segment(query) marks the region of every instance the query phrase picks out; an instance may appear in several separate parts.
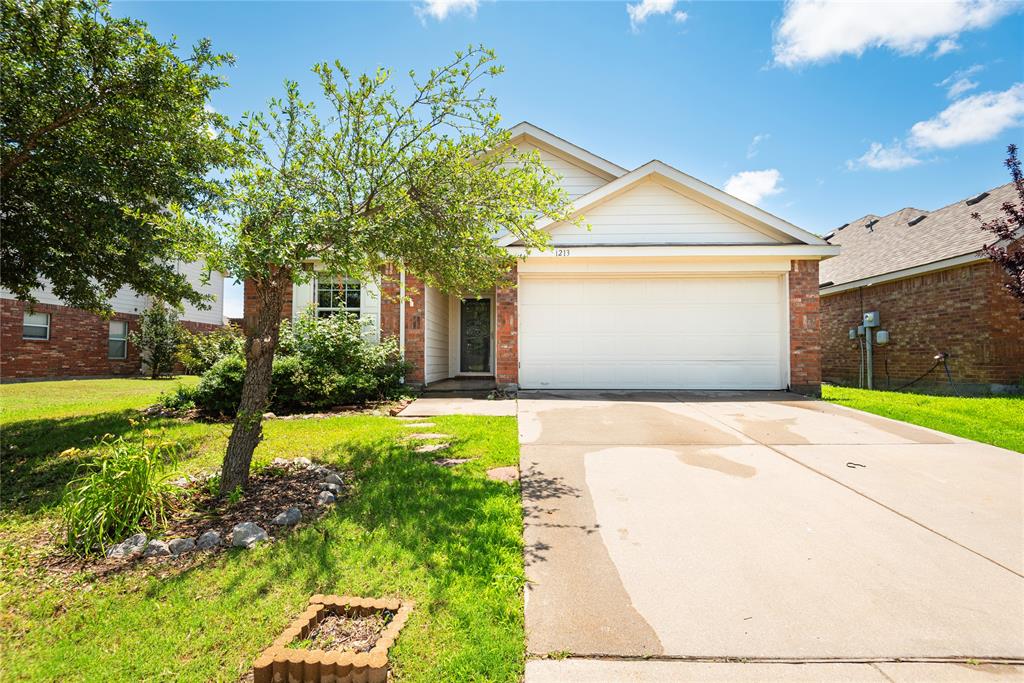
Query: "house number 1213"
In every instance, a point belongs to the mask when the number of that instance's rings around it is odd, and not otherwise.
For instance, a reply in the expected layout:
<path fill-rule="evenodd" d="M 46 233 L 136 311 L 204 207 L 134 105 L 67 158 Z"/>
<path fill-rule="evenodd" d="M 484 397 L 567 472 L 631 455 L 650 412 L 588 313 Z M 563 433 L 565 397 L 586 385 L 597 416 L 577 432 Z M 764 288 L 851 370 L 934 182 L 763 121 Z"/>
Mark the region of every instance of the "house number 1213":
<path fill-rule="evenodd" d="M 555 257 L 566 257 L 570 256 L 570 249 L 555 249 Z"/>

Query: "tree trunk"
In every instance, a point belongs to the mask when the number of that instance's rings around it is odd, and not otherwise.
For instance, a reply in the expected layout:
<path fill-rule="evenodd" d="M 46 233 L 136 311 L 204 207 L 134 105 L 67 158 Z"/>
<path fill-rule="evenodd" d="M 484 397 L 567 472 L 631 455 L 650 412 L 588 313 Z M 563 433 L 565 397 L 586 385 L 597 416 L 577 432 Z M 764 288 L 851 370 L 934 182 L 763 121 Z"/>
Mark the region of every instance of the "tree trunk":
<path fill-rule="evenodd" d="M 245 321 L 246 340 L 245 345 L 246 368 L 240 402 L 226 452 L 221 475 L 220 494 L 225 497 L 239 487 L 245 489 L 248 484 L 250 465 L 254 451 L 262 438 L 262 416 L 267 408 L 272 381 L 272 364 L 279 335 L 285 286 L 291 287 L 291 276 L 278 271 L 270 280 L 251 281 L 255 290 L 255 310 L 252 316 Z"/>

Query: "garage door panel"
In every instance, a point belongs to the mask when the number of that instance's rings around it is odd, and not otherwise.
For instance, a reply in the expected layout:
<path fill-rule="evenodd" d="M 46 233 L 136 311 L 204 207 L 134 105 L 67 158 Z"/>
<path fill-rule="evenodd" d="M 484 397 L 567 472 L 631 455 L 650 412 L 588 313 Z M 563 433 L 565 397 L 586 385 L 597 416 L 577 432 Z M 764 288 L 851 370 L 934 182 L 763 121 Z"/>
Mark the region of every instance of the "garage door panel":
<path fill-rule="evenodd" d="M 774 389 L 783 388 L 782 363 L 785 334 L 782 315 L 782 289 L 779 277 L 733 278 L 522 278 L 519 293 L 519 324 L 520 384 L 526 388 L 737 388 Z"/>

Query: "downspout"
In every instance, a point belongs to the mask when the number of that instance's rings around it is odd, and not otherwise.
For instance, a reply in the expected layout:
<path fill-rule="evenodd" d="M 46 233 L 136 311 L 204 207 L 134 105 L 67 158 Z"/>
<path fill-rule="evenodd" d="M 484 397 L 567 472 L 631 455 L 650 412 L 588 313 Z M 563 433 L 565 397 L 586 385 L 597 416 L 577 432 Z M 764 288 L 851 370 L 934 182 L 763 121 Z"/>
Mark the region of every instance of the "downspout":
<path fill-rule="evenodd" d="M 405 311 L 406 303 L 406 276 L 403 268 L 400 272 L 400 305 L 399 328 L 399 336 L 400 354 L 403 360 L 405 359 L 405 336 L 406 315 Z M 400 382 L 404 383 L 405 379 L 403 375 Z"/>

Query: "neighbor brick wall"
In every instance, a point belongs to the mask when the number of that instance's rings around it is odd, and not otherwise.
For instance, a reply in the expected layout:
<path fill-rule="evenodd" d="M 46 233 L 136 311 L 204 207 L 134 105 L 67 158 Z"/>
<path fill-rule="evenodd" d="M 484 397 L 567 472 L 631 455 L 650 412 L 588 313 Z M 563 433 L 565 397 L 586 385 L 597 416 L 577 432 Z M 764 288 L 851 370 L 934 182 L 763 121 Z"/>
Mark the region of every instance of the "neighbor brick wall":
<path fill-rule="evenodd" d="M 50 340 L 23 340 L 23 317 L 28 307 L 27 303 L 10 299 L 0 299 L 0 379 L 4 380 L 106 376 L 132 376 L 140 374 L 142 365 L 139 350 L 130 341 L 127 346 L 127 358 L 123 360 L 108 360 L 109 320 L 128 322 L 129 331 L 138 331 L 138 315 L 118 313 L 108 320 L 82 309 L 50 304 L 35 304 L 34 312 L 50 314 Z M 183 320 L 181 324 L 192 331 L 210 331 L 220 326 Z"/>
<path fill-rule="evenodd" d="M 424 369 L 425 365 L 425 284 L 418 278 L 406 273 L 405 284 L 406 300 L 403 304 L 405 308 L 405 360 L 411 366 L 406 375 L 407 384 L 422 385 L 425 381 Z"/>
<path fill-rule="evenodd" d="M 818 292 L 819 262 L 815 260 L 793 260 L 789 276 L 790 358 L 790 390 L 811 395 L 820 395 L 820 387 L 822 376 L 820 328 L 820 304 Z"/>
<path fill-rule="evenodd" d="M 495 293 L 496 336 L 496 363 L 495 382 L 500 387 L 518 385 L 518 290 L 516 286 L 517 280 L 517 268 L 513 267 L 508 277 L 509 286 L 497 287 Z"/>
<path fill-rule="evenodd" d="M 890 345 L 875 348 L 874 365 L 875 388 L 896 387 L 919 376 L 933 366 L 936 353 L 947 352 L 954 381 L 968 389 L 982 391 L 993 385 L 1018 385 L 1024 376 L 1024 322 L 1020 319 L 1021 305 L 1001 287 L 1006 277 L 997 266 L 986 261 L 957 268 L 847 291 L 822 297 L 823 377 L 825 381 L 856 386 L 859 360 L 858 343 L 848 339 L 848 330 L 861 322 L 863 312 L 876 310 L 880 312 L 881 328 L 890 332 Z M 948 386 L 941 366 L 914 387 L 924 389 L 941 389 Z"/>
<path fill-rule="evenodd" d="M 249 321 L 255 313 L 257 300 L 253 285 L 252 280 L 246 279 L 243 284 L 243 327 L 247 326 Z M 281 320 L 291 320 L 293 316 L 293 304 L 294 286 L 286 287 L 282 304 L 281 315 Z"/>

